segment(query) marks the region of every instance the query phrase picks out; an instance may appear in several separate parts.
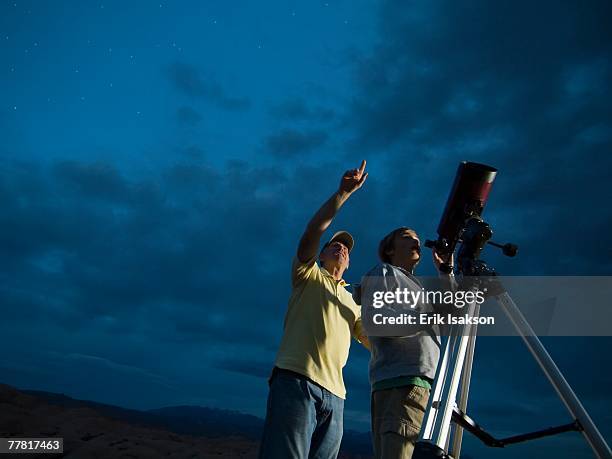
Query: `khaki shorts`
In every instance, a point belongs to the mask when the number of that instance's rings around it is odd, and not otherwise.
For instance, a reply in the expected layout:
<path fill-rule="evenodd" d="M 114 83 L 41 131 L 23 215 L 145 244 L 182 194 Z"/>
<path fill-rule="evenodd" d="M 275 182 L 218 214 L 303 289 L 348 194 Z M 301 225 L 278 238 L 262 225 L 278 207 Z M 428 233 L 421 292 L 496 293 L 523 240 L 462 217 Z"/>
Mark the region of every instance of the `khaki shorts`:
<path fill-rule="evenodd" d="M 376 391 L 372 394 L 371 403 L 372 429 L 375 459 L 411 459 L 415 443 L 418 438 L 426 409 L 430 391 L 420 386 L 410 385 L 408 386 Z"/>

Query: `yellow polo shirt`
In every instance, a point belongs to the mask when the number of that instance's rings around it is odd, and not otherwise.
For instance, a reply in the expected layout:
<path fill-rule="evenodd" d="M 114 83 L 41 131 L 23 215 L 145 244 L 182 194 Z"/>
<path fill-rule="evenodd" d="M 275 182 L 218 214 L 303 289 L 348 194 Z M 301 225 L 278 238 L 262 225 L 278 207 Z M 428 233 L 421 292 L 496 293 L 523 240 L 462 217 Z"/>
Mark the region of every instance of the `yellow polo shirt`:
<path fill-rule="evenodd" d="M 350 292 L 345 289 L 346 284 L 343 280 L 337 281 L 323 268 L 319 267 L 314 258 L 306 263 L 301 263 L 296 256 L 292 265 L 292 291 L 284 324 L 284 332 L 275 363 L 277 367 L 300 373 L 330 391 L 335 395 L 344 399 L 346 395 L 342 372 L 348 358 L 351 336 L 357 338 L 362 335 L 361 316 L 361 309 L 354 301 Z"/>

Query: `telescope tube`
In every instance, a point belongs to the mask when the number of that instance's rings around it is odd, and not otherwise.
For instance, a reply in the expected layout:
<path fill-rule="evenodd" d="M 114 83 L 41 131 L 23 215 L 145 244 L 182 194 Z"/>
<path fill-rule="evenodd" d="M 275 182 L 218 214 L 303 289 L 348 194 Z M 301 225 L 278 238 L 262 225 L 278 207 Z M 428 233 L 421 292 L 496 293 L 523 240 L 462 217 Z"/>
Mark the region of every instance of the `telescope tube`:
<path fill-rule="evenodd" d="M 453 252 L 469 217 L 480 217 L 485 205 L 494 180 L 498 170 L 487 165 L 466 161 L 462 161 L 459 165 L 452 188 L 448 198 L 444 212 L 438 227 L 438 240 L 435 246 L 440 254 L 449 254 Z"/>

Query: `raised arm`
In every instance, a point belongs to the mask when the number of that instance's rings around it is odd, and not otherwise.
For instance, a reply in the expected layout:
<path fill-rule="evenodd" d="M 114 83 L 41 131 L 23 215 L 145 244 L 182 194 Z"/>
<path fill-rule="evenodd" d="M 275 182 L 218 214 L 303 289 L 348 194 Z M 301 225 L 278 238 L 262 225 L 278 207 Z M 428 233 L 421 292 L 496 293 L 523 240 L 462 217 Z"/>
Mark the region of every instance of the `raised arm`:
<path fill-rule="evenodd" d="M 321 207 L 315 214 L 309 222 L 300 240 L 297 252 L 297 256 L 300 261 L 304 263 L 314 258 L 317 254 L 321 238 L 323 234 L 330 225 L 333 219 L 341 207 L 352 194 L 362 186 L 369 174 L 365 172 L 366 162 L 364 159 L 359 168 L 346 171 L 343 175 L 338 189 Z"/>

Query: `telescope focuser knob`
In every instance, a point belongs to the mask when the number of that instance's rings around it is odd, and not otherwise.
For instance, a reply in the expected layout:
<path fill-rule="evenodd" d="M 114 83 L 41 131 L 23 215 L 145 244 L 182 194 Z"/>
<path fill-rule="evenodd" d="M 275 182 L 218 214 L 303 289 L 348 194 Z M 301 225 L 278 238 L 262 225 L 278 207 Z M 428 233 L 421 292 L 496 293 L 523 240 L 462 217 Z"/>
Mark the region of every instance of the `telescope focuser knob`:
<path fill-rule="evenodd" d="M 509 257 L 515 257 L 518 252 L 518 246 L 514 244 L 510 243 L 507 243 L 503 245 L 495 242 L 493 241 L 488 241 L 488 243 L 494 246 L 502 249 L 504 255 L 508 256 Z"/>
<path fill-rule="evenodd" d="M 518 250 L 518 246 L 514 244 L 510 243 L 506 243 L 502 248 L 503 254 L 509 257 L 513 257 L 517 255 Z"/>

